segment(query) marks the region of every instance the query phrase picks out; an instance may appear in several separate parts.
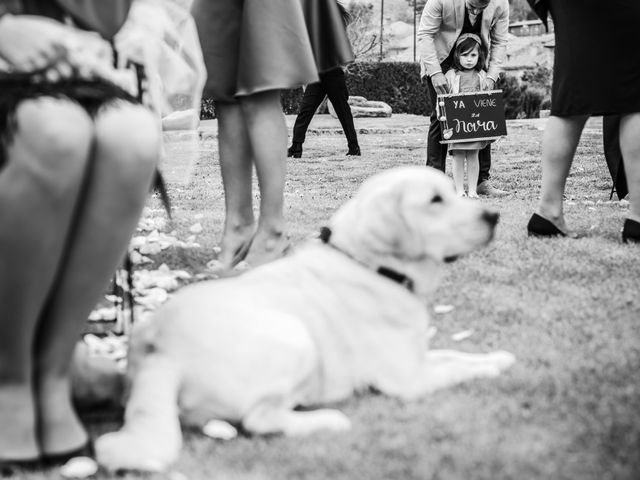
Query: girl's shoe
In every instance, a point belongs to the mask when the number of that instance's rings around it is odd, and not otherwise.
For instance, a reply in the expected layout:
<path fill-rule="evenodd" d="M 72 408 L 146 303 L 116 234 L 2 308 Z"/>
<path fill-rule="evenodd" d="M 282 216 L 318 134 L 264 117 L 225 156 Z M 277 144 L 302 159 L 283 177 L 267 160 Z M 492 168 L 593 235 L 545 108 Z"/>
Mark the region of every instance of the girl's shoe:
<path fill-rule="evenodd" d="M 468 198 L 474 199 L 478 199 L 480 198 L 478 194 L 475 192 L 469 192 L 468 194 Z"/>
<path fill-rule="evenodd" d="M 462 198 L 466 198 L 467 197 L 467 193 L 464 191 L 460 191 L 462 192 L 457 192 L 457 196 Z"/>
<path fill-rule="evenodd" d="M 552 222 L 536 213 L 534 213 L 529 220 L 527 227 L 528 234 L 529 236 L 546 237 L 558 237 L 556 236 L 566 237 L 568 234 L 561 230 L 554 224 Z"/>
<path fill-rule="evenodd" d="M 632 242 L 636 243 L 640 243 L 640 222 L 627 218 L 624 223 L 622 231 L 622 241 L 625 243 Z"/>

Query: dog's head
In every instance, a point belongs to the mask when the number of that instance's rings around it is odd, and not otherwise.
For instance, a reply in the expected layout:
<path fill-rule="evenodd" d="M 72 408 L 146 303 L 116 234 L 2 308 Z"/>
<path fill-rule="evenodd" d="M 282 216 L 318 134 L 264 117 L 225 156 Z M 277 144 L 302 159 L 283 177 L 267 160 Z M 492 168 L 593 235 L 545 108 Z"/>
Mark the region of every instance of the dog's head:
<path fill-rule="evenodd" d="M 391 261 L 395 266 L 432 260 L 438 262 L 449 261 L 479 248 L 491 241 L 498 218 L 498 214 L 487 209 L 481 202 L 458 197 L 455 192 L 451 181 L 440 171 L 427 167 L 396 167 L 378 174 L 365 181 L 354 197 L 336 212 L 330 222 L 333 243 L 363 261 L 387 264 Z"/>

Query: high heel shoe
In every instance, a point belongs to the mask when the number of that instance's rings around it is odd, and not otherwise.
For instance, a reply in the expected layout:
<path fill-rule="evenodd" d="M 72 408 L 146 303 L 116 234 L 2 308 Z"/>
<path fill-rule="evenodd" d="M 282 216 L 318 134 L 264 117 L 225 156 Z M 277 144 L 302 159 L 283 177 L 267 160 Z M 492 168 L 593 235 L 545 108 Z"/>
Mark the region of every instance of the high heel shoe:
<path fill-rule="evenodd" d="M 640 243 L 640 222 L 627 218 L 624 223 L 622 231 L 622 239 L 623 243 L 633 242 L 634 243 Z"/>
<path fill-rule="evenodd" d="M 353 146 L 349 146 L 348 151 L 346 154 L 348 156 L 361 156 L 361 151 L 359 146 L 357 145 Z"/>
<path fill-rule="evenodd" d="M 527 225 L 528 236 L 547 237 L 556 237 L 558 236 L 565 237 L 569 236 L 565 232 L 561 230 L 554 224 L 552 222 L 536 213 L 534 213 L 531 217 Z"/>
<path fill-rule="evenodd" d="M 287 157 L 300 158 L 301 158 L 303 151 L 302 147 L 302 143 L 294 142 L 293 142 L 291 146 L 288 148 L 287 153 Z"/>
<path fill-rule="evenodd" d="M 0 478 L 7 478 L 12 477 L 16 475 L 16 471 L 23 470 L 35 470 L 43 467 L 42 460 L 38 457 L 32 459 L 12 460 L 6 460 L 0 458 Z"/>

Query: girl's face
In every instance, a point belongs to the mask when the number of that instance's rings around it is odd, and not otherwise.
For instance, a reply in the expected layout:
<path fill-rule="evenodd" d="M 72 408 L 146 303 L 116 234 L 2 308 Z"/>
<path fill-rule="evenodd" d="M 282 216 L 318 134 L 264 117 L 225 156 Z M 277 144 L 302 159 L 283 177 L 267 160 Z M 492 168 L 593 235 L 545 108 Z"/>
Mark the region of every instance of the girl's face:
<path fill-rule="evenodd" d="M 477 45 L 473 49 L 466 52 L 460 53 L 459 60 L 461 67 L 467 70 L 470 70 L 476 67 L 479 59 L 479 49 Z"/>

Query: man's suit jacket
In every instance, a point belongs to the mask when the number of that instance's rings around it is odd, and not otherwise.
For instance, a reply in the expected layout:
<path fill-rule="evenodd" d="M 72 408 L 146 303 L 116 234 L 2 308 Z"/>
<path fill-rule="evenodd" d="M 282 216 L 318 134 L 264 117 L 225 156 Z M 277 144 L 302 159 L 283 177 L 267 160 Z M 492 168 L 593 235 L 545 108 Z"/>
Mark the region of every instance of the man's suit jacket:
<path fill-rule="evenodd" d="M 421 68 L 421 76 L 431 76 L 442 71 L 440 65 L 448 56 L 453 48 L 462 30 L 464 23 L 466 0 L 428 0 L 421 15 L 420 25 L 417 33 L 418 41 L 418 50 Z M 508 39 L 509 13 L 509 7 L 508 0 L 492 0 L 483 12 L 480 36 L 489 50 L 487 77 L 497 81 L 506 55 L 506 47 Z"/>

